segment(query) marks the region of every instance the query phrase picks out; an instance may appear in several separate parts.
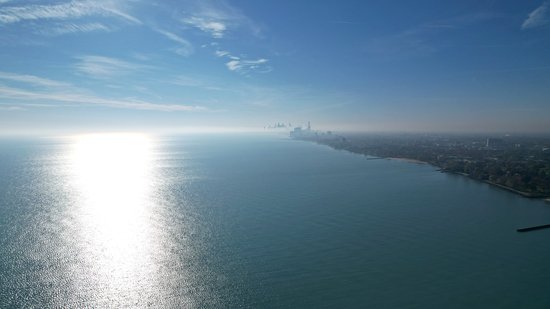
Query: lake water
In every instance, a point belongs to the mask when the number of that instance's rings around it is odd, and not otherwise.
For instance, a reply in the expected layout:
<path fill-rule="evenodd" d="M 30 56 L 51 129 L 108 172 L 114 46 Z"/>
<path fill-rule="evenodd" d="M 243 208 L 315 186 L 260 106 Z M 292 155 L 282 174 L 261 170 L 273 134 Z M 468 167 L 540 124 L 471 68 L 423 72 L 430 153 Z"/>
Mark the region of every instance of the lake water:
<path fill-rule="evenodd" d="M 278 136 L 239 135 L 199 135 L 170 138 L 146 137 L 139 135 L 100 135 L 66 139 L 0 140 L 0 307 L 87 307 L 290 308 L 491 308 L 550 308 L 550 230 L 516 233 L 518 227 L 550 223 L 550 204 L 522 197 L 463 177 L 437 172 L 434 167 L 389 160 L 368 160 L 363 156 Z"/>

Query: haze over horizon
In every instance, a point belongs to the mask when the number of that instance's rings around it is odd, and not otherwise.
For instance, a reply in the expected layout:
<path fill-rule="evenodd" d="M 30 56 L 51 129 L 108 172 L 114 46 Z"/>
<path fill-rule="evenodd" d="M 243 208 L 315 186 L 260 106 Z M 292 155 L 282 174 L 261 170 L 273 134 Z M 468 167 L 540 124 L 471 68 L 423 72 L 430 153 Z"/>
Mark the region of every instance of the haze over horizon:
<path fill-rule="evenodd" d="M 50 133 L 105 130 L 127 131 L 256 130 L 275 122 L 306 123 L 309 119 L 316 128 L 334 130 L 419 132 L 426 131 L 457 132 L 550 132 L 550 1 L 376 1 L 338 1 L 315 5 L 292 1 L 230 1 L 200 0 L 178 1 L 34 1 L 0 0 L 0 135 L 24 133 Z"/>

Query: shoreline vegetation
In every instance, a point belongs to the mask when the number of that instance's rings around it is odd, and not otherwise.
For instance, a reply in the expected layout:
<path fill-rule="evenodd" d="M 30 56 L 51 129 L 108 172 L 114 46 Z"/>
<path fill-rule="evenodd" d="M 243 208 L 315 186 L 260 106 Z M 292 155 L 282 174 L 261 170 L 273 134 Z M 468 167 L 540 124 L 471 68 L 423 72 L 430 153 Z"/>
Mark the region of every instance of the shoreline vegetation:
<path fill-rule="evenodd" d="M 429 164 L 441 172 L 463 176 L 528 198 L 541 199 L 550 204 L 550 150 L 550 138 L 531 140 L 524 138 L 521 145 L 515 138 L 511 146 L 499 141 L 496 146 L 491 145 L 489 138 L 482 138 L 478 136 L 453 137 L 418 135 L 401 136 L 387 135 L 337 135 L 331 132 L 324 133 L 311 130 L 307 130 L 296 134 L 291 134 L 291 138 L 323 144 L 334 149 L 343 150 L 367 156 L 371 159 L 383 159 L 399 161 L 416 164 Z"/>
<path fill-rule="evenodd" d="M 413 159 L 405 158 L 397 158 L 389 157 L 385 159 L 400 161 L 409 163 L 425 165 L 430 165 L 434 167 L 439 171 L 445 173 L 457 175 L 466 177 L 470 179 L 478 181 L 494 186 L 498 188 L 518 194 L 528 198 L 540 198 L 545 201 L 550 203 L 550 197 L 540 196 L 535 196 L 531 193 L 520 191 L 510 187 L 500 184 L 486 180 L 481 180 L 474 178 L 470 177 L 470 175 L 466 173 L 448 171 L 443 169 L 438 166 L 431 164 L 428 162 Z"/>
<path fill-rule="evenodd" d="M 518 194 L 524 197 L 531 198 L 538 198 L 550 203 L 550 197 L 533 195 L 533 194 L 514 189 L 514 188 L 486 180 L 482 180 L 471 177 L 469 174 L 465 173 L 449 171 L 441 168 L 441 167 L 432 164 L 428 162 L 413 159 L 405 158 L 397 158 L 389 157 L 384 159 L 400 161 L 408 163 L 426 165 L 430 165 L 438 169 L 436 170 L 445 173 L 452 174 L 466 177 L 470 179 L 491 185 L 504 190 Z"/>

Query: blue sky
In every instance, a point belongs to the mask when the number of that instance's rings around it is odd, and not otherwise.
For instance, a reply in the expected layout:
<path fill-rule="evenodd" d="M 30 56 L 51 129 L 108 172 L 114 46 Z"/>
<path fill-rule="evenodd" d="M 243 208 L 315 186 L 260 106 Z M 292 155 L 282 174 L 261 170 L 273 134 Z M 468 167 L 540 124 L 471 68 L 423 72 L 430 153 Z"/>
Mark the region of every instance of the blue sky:
<path fill-rule="evenodd" d="M 147 1 L 143 0 L 71 1 L 34 1 L 0 0 L 0 133 L 37 132 L 41 133 L 110 130 L 148 130 L 165 131 L 202 128 L 260 129 L 274 122 L 304 123 L 310 119 L 316 128 L 339 130 L 397 131 L 457 131 L 550 132 L 550 1 L 510 1 L 482 0 L 440 1 L 430 0 L 408 1 L 298 1 Z"/>

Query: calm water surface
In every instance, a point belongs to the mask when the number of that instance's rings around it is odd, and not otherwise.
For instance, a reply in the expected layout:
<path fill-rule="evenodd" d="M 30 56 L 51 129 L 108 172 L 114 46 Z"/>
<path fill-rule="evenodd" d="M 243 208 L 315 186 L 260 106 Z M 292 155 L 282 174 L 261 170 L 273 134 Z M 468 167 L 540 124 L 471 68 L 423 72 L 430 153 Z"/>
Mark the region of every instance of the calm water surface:
<path fill-rule="evenodd" d="M 515 228 L 550 223 L 550 204 L 517 196 L 462 177 L 439 173 L 433 167 L 388 160 L 365 160 L 365 157 L 283 137 L 257 136 L 201 135 L 172 138 L 159 138 L 136 135 L 100 135 L 66 139 L 0 140 L 0 307 L 161 307 L 218 308 L 238 307 L 427 308 L 550 308 L 550 230 L 518 234 Z"/>

